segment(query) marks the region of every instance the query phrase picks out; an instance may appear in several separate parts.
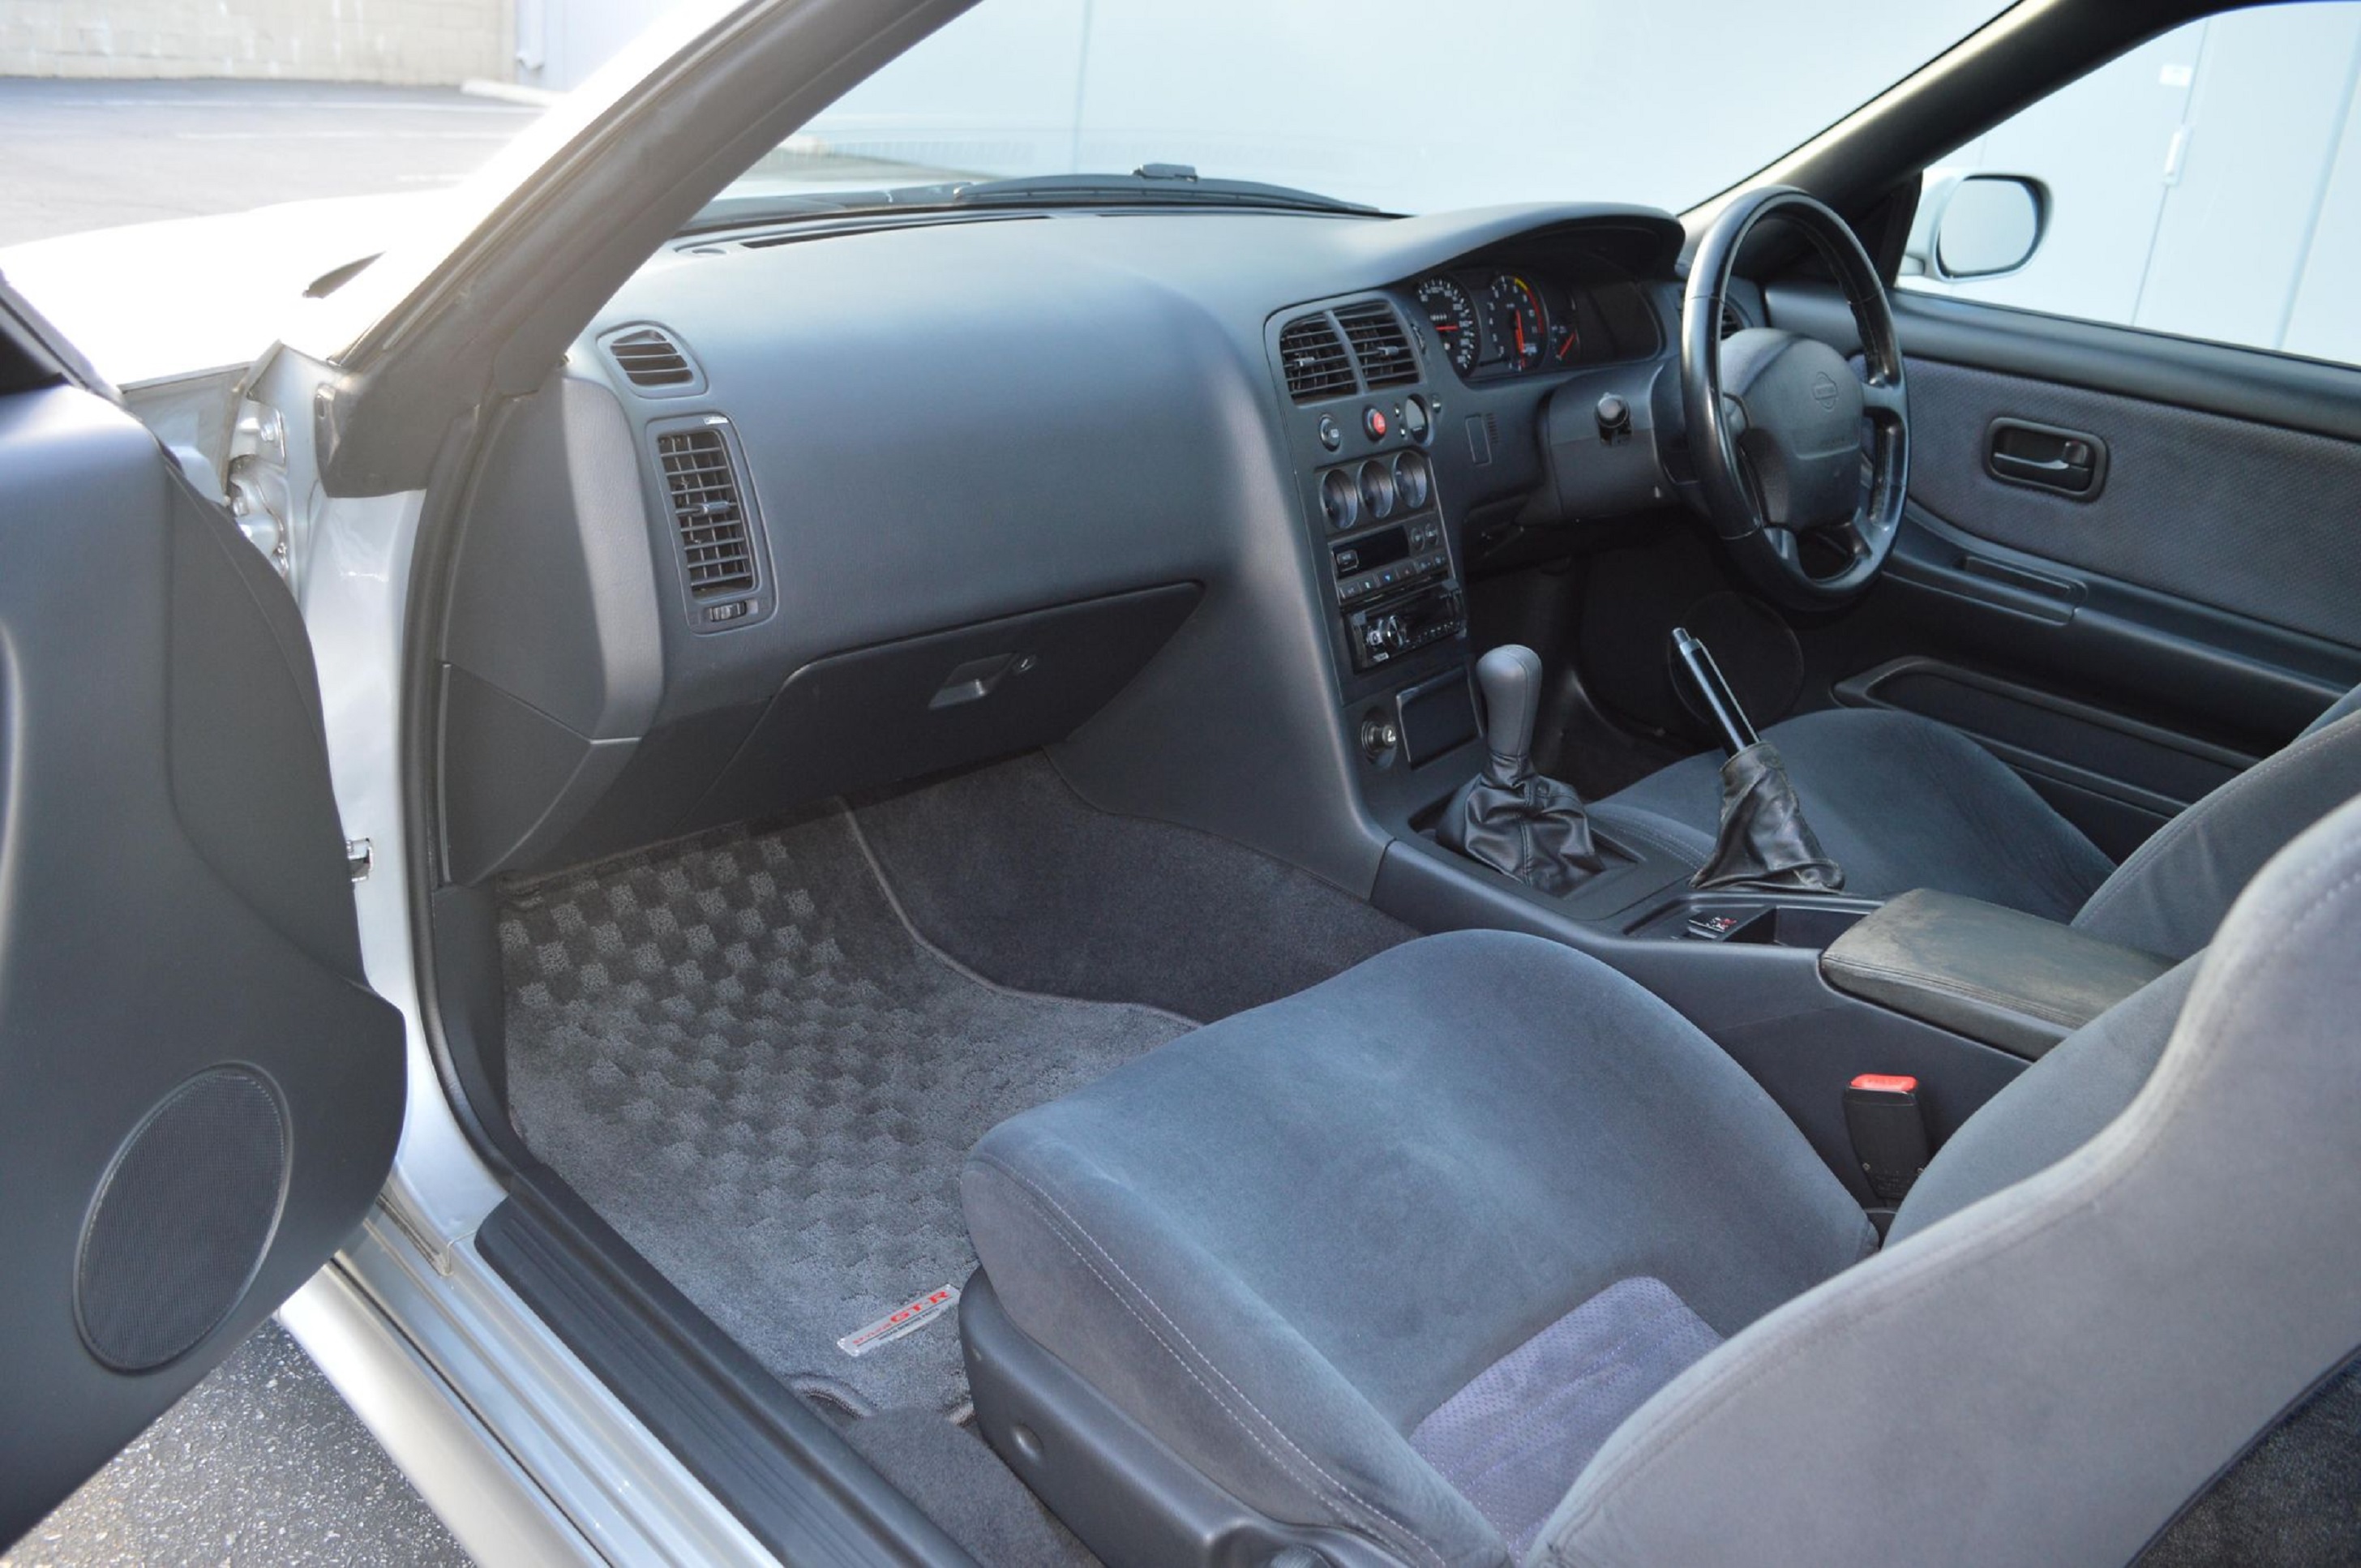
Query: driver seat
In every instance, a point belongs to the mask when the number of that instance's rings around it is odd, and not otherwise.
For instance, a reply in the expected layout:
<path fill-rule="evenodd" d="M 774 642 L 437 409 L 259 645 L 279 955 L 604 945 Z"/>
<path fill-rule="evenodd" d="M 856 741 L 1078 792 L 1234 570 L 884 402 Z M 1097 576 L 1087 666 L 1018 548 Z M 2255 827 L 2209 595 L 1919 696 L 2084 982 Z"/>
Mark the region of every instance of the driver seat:
<path fill-rule="evenodd" d="M 1844 870 L 1847 894 L 1886 899 L 1918 887 L 1981 900 L 2074 926 L 2122 945 L 2179 959 L 2204 946 L 2240 890 L 2275 852 L 2361 788 L 2361 687 L 2329 707 L 2295 741 L 2191 805 L 2118 865 L 2002 762 L 1954 729 L 1912 714 L 1883 709 L 1832 709 L 1773 724 L 1763 735 L 1778 751 L 1820 844 Z M 1698 867 L 1711 855 L 1719 822 L 1720 756 L 1706 753 L 1679 762 L 1592 806 L 1591 818 L 1604 829 Z"/>

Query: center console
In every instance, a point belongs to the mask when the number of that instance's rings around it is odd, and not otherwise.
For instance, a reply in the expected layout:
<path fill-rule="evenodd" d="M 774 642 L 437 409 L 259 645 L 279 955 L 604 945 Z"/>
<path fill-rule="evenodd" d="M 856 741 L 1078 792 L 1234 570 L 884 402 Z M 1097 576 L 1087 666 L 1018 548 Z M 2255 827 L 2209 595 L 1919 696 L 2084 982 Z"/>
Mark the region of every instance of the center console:
<path fill-rule="evenodd" d="M 1329 641 L 1334 694 L 1363 813 L 1385 841 L 1370 902 L 1421 931 L 1485 928 L 1527 931 L 1598 958 L 1668 1002 L 1741 1062 L 1790 1114 L 1834 1171 L 1872 1210 L 1893 1194 L 1872 1190 L 1846 1114 L 1848 1085 L 1915 1080 L 1913 1120 L 1934 1147 L 2065 1032 L 2155 972 L 2146 956 L 2066 951 L 2054 924 L 1916 896 L 1885 902 L 1823 891 L 1700 890 L 1690 884 L 1695 860 L 1591 818 L 1587 843 L 1561 799 L 1510 737 L 1530 723 L 1493 715 L 1496 744 L 1488 750 L 1475 689 L 1460 542 L 1445 492 L 1466 477 L 1449 431 L 1472 439 L 1486 423 L 1480 396 L 1429 373 L 1401 302 L 1368 293 L 1283 310 L 1268 325 L 1317 611 Z M 1559 834 L 1556 875 L 1543 875 L 1544 829 Z"/>
<path fill-rule="evenodd" d="M 1444 510 L 1434 451 L 1444 411 L 1399 305 L 1383 295 L 1300 307 L 1273 320 L 1271 348 L 1283 380 L 1283 420 L 1301 490 L 1300 499 L 1346 723 L 1372 775 L 1435 767 L 1476 739 L 1476 713 L 1466 678 L 1469 657 L 1465 592 L 1457 572 L 1457 544 Z"/>

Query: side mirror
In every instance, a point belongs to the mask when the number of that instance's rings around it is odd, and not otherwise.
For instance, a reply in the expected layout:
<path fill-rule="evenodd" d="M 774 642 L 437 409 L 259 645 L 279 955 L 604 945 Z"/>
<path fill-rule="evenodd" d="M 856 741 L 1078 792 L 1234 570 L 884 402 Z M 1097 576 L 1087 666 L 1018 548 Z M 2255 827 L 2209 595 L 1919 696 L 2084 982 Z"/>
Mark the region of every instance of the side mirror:
<path fill-rule="evenodd" d="M 1971 174 L 1949 185 L 1934 217 L 1926 272 L 1939 280 L 1959 280 L 1995 277 L 2018 270 L 2033 257 L 2044 235 L 2049 210 L 2048 190 L 2038 181 L 2014 175 Z"/>

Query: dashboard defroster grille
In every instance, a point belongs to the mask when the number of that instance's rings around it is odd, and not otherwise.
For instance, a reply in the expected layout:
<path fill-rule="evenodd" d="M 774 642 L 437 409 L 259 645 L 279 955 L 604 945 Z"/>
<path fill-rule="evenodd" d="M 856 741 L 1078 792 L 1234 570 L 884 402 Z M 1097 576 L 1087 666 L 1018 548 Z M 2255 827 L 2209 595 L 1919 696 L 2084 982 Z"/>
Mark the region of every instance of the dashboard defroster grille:
<path fill-rule="evenodd" d="M 756 585 L 751 541 L 738 478 L 727 442 L 717 429 L 702 427 L 658 433 L 657 453 L 681 543 L 686 582 L 693 597 L 703 599 L 751 589 Z"/>
<path fill-rule="evenodd" d="M 1280 333 L 1279 349 L 1290 394 L 1298 402 L 1312 401 L 1354 390 L 1356 382 L 1352 360 L 1336 331 L 1324 315 L 1303 316 L 1284 325 Z"/>
<path fill-rule="evenodd" d="M 1367 387 L 1370 389 L 1414 382 L 1420 378 L 1419 367 L 1405 329 L 1392 307 L 1379 301 L 1342 308 L 1335 313 L 1349 341 Z"/>

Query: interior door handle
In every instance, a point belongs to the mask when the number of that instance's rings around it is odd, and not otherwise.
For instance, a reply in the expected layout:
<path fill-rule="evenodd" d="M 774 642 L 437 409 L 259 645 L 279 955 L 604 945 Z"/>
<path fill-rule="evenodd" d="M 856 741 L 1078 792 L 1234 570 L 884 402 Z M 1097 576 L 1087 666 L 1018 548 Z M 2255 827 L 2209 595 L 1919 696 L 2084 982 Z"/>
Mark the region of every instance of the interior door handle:
<path fill-rule="evenodd" d="M 1986 431 L 1984 459 L 1987 472 L 2004 482 L 2043 489 L 2085 500 L 2098 494 L 2103 484 L 2107 462 L 2107 445 L 2091 433 L 2005 418 L 1994 420 Z"/>

